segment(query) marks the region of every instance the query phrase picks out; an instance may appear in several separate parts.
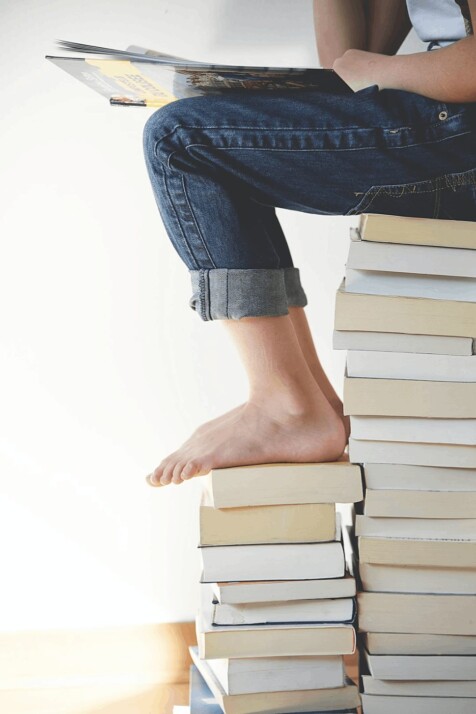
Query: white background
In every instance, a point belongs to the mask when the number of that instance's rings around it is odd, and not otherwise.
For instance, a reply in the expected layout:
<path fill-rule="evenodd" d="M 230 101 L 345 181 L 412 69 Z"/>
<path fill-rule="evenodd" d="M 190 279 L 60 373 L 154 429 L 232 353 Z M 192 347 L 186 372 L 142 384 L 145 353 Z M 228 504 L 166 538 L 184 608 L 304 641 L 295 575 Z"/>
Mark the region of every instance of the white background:
<path fill-rule="evenodd" d="M 1 158 L 0 365 L 0 539 L 0 630 L 192 620 L 198 596 L 197 510 L 200 487 L 198 481 L 153 491 L 143 478 L 199 425 L 245 400 L 247 391 L 244 373 L 219 321 L 203 323 L 187 304 L 191 293 L 187 270 L 171 246 L 160 221 L 142 157 L 142 128 L 151 111 L 141 108 L 111 108 L 106 101 L 46 61 L 44 54 L 55 54 L 55 37 L 121 48 L 133 43 L 205 60 L 286 65 L 319 66 L 314 41 L 310 0 L 135 0 L 2 0 L 0 9 L 2 68 L 0 154 Z M 341 390 L 345 355 L 331 351 L 334 294 L 343 274 L 350 219 L 278 211 L 311 304 L 307 309 L 322 361 L 337 389 Z M 421 49 L 414 40 L 405 47 Z"/>

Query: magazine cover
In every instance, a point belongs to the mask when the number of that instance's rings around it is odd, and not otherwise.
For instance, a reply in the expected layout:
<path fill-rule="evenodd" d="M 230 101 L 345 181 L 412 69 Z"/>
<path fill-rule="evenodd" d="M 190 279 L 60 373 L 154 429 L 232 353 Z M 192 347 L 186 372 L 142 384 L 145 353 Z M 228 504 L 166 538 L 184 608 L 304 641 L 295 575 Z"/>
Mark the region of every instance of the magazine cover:
<path fill-rule="evenodd" d="M 61 48 L 70 51 L 98 55 L 94 57 L 63 57 L 47 55 L 48 60 L 108 99 L 112 105 L 160 107 L 181 98 L 213 93 L 221 93 L 234 90 L 297 90 L 310 89 L 345 94 L 353 91 L 332 69 L 261 67 L 252 67 L 203 63 L 131 45 L 125 51 L 65 41 L 57 41 Z"/>

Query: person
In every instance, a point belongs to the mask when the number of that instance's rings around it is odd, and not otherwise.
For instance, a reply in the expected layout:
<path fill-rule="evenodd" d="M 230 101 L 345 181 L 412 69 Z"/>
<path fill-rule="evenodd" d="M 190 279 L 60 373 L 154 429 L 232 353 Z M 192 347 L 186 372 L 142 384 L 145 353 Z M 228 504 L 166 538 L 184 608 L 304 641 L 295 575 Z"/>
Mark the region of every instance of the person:
<path fill-rule="evenodd" d="M 189 303 L 203 321 L 222 320 L 243 362 L 249 381 L 248 400 L 220 417 L 202 424 L 182 446 L 169 455 L 145 478 L 152 485 L 177 484 L 215 468 L 264 463 L 333 461 L 343 456 L 349 435 L 349 419 L 343 415 L 342 403 L 321 366 L 305 312 L 307 297 L 276 214 L 277 207 L 321 215 L 356 215 L 364 212 L 476 221 L 476 43 L 471 20 L 476 23 L 476 0 L 314 0 L 315 35 L 321 66 L 334 69 L 355 91 L 344 96 L 315 90 L 269 91 L 234 91 L 229 94 L 185 98 L 164 106 L 149 117 L 144 128 L 144 155 L 156 202 L 170 240 L 189 270 L 193 293 Z M 423 52 L 396 54 L 413 25 L 420 38 L 429 44 Z"/>

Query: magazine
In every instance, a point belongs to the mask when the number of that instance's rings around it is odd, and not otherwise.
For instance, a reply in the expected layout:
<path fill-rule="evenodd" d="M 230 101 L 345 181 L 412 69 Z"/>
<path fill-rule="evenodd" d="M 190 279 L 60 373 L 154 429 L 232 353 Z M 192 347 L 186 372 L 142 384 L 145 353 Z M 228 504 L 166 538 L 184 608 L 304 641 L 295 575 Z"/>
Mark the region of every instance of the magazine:
<path fill-rule="evenodd" d="M 96 56 L 92 57 L 70 57 L 45 55 L 48 60 L 108 99 L 111 105 L 160 107 L 181 98 L 209 94 L 220 94 L 237 90 L 317 90 L 339 94 L 353 94 L 352 90 L 337 73 L 330 69 L 271 67 L 262 67 L 205 63 L 159 52 L 133 45 L 124 50 L 119 50 L 61 40 L 56 42 L 62 50 Z"/>

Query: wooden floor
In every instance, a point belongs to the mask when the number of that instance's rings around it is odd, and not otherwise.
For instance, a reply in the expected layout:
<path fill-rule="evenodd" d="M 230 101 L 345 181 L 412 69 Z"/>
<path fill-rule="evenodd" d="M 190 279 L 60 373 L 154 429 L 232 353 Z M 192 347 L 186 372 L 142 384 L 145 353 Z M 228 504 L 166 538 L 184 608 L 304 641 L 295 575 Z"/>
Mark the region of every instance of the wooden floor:
<path fill-rule="evenodd" d="M 189 701 L 189 666 L 191 662 L 188 647 L 196 643 L 194 624 L 189 622 L 88 630 L 66 631 L 62 630 L 0 633 L 0 713 L 11 714 L 172 714 L 174 705 L 187 705 Z M 347 657 L 346 662 L 349 677 L 357 679 L 357 657 Z"/>

